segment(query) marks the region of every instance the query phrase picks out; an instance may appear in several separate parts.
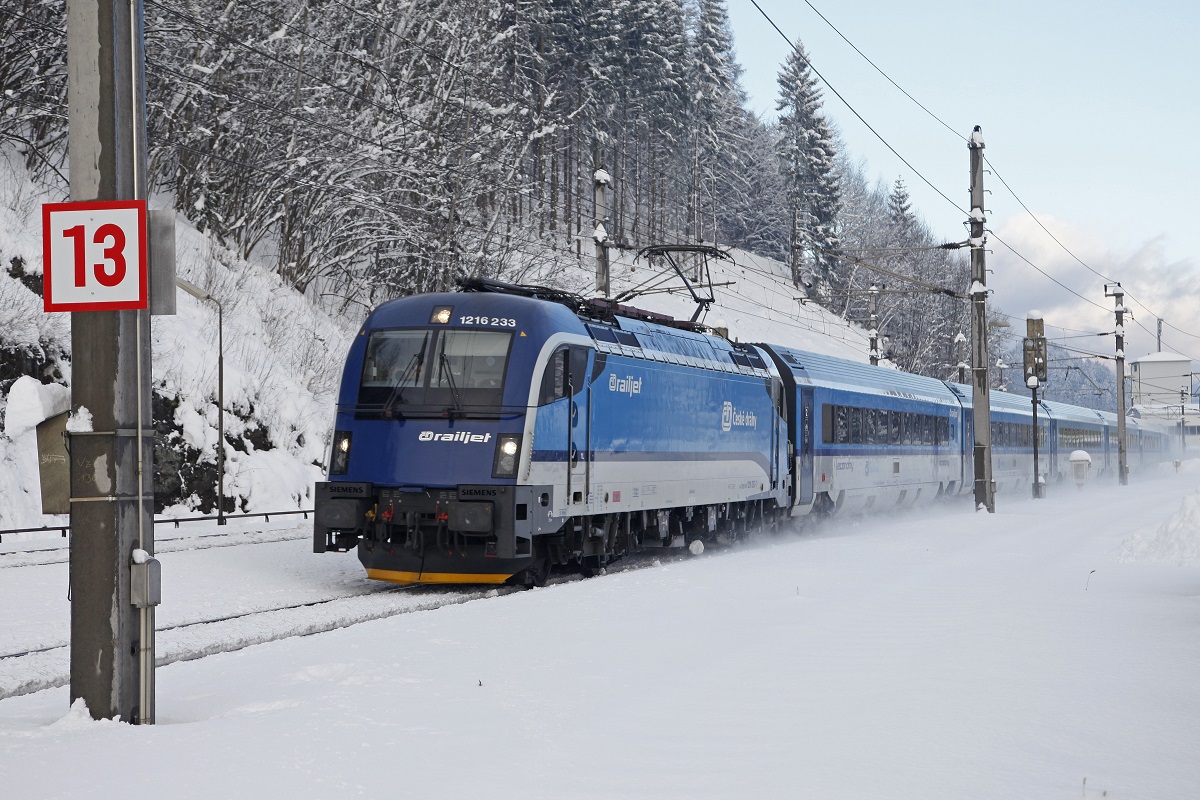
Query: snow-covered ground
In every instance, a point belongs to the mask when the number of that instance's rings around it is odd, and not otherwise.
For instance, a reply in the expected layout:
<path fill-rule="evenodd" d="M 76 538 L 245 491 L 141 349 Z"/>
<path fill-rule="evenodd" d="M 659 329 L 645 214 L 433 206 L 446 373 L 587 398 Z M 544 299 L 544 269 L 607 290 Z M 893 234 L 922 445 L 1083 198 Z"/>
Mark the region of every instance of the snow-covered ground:
<path fill-rule="evenodd" d="M 69 708 L 69 607 L 65 541 L 43 533 L 4 535 L 0 556 L 0 798 L 319 798 L 408 795 L 436 798 L 1053 798 L 1191 798 L 1200 786 L 1200 462 L 1189 462 L 1183 473 L 1056 493 L 1044 502 L 999 496 L 997 515 L 973 514 L 969 502 L 928 512 L 850 519 L 692 558 L 665 552 L 660 564 L 516 593 L 396 588 L 367 582 L 353 555 L 311 554 L 310 526 L 294 517 L 261 524 L 159 526 L 164 603 L 158 610 L 157 726 L 93 722 L 85 709 Z M 228 450 L 229 486 L 241 509 L 264 512 L 310 507 L 342 356 L 359 318 L 324 314 L 259 267 L 235 259 L 180 223 L 179 273 L 224 303 L 227 434 L 245 433 L 234 408 L 266 427 L 273 449 Z M 743 341 L 769 341 L 866 361 L 864 331 L 797 297 L 782 266 L 736 252 L 735 263 L 712 263 L 718 301 L 704 320 Z M 180 294 L 178 316 L 154 319 L 154 376 L 180 405 L 173 413 L 185 439 L 212 461 L 216 443 L 216 314 L 211 305 Z M 0 401 L 0 529 L 67 522 L 39 514 L 34 425 L 63 406 L 64 392 L 22 377 Z M 39 273 L 38 210 L 45 197 L 17 175 L 0 174 L 0 267 L 17 255 Z M 69 340 L 67 315 L 43 314 L 36 294 L 0 269 L 0 324 L 7 343 L 35 347 Z M 590 293 L 591 258 L 522 279 Z M 614 253 L 614 294 L 657 280 L 655 270 Z M 684 292 L 639 296 L 630 304 L 688 319 L 696 306 Z M 205 510 L 194 503 L 168 510 L 179 517 Z"/>
<path fill-rule="evenodd" d="M 246 619 L 265 643 L 158 668 L 157 726 L 93 722 L 84 709 L 71 709 L 66 686 L 0 700 L 0 769 L 6 798 L 321 798 L 401 796 L 448 798 L 939 798 L 1171 800 L 1198 796 L 1200 780 L 1200 462 L 1187 462 L 1183 473 L 1134 478 L 1129 486 L 1062 487 L 1043 502 L 1000 496 L 996 515 L 971 513 L 968 503 L 921 512 L 840 520 L 740 547 L 526 592 L 465 597 L 368 585 L 351 554 L 312 555 L 303 523 L 219 537 L 215 529 L 187 525 L 160 532 L 165 601 L 158 613 L 159 628 L 323 599 L 357 597 Z M 2 544 L 0 560 L 0 654 L 64 643 L 68 623 L 67 570 L 51 538 Z M 190 648 L 195 656 L 221 648 L 161 633 L 159 649 Z M 361 602 L 387 600 L 395 610 L 363 623 Z M 236 547 L 238 534 L 260 542 Z"/>

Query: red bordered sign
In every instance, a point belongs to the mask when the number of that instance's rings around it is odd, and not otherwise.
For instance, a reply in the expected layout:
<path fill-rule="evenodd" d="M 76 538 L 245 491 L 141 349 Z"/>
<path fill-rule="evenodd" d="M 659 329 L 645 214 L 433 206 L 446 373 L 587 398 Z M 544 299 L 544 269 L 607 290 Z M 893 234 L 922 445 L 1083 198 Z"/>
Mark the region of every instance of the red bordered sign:
<path fill-rule="evenodd" d="M 147 206 L 144 200 L 43 204 L 44 311 L 79 311 L 148 309 L 147 248 Z"/>

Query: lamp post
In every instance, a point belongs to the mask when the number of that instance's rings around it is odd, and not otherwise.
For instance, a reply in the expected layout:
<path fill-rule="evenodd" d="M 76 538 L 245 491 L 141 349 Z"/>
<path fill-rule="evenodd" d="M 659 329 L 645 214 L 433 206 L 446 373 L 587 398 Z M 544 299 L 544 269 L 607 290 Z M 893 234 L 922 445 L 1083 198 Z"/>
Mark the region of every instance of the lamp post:
<path fill-rule="evenodd" d="M 218 307 L 218 441 L 216 451 L 218 475 L 217 516 L 218 525 L 226 525 L 223 508 L 224 492 L 224 448 L 223 425 L 223 308 L 221 303 L 213 296 L 183 278 L 176 278 L 176 285 L 195 298 L 212 302 Z"/>
<path fill-rule="evenodd" d="M 995 366 L 998 370 L 998 375 L 999 375 L 997 388 L 1002 391 L 1006 391 L 1004 376 L 1004 370 L 1009 368 L 1009 367 L 1002 358 L 998 358 Z"/>
<path fill-rule="evenodd" d="M 1186 387 L 1180 389 L 1181 409 L 1181 453 L 1186 455 L 1186 406 L 1188 391 Z M 1187 377 L 1190 379 L 1190 375 Z"/>
<path fill-rule="evenodd" d="M 961 385 L 966 383 L 966 371 L 968 367 L 964 357 L 963 349 L 967 340 L 965 335 L 961 331 L 956 334 L 954 339 L 954 343 L 956 347 L 956 355 L 958 359 L 958 381 Z"/>

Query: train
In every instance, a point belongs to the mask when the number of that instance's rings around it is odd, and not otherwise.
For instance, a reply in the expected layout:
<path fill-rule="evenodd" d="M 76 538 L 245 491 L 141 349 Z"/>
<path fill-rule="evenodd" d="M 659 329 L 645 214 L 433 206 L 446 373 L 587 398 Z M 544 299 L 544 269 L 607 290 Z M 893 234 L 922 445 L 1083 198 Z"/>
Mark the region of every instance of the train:
<path fill-rule="evenodd" d="M 416 295 L 385 302 L 370 313 L 351 346 L 343 368 L 326 478 L 315 486 L 313 552 L 357 552 L 369 578 L 401 584 L 543 584 L 554 569 L 595 574 L 630 552 L 657 547 L 703 548 L 705 541 L 733 541 L 792 518 L 896 509 L 974 493 L 972 387 L 769 343 L 740 343 L 700 324 L 546 288 L 472 278 L 459 291 Z M 1036 432 L 1030 399 L 991 391 L 992 480 L 1002 496 L 1031 490 L 1036 435 L 1039 481 L 1051 485 L 1069 478 L 1071 452 L 1087 451 L 1095 475 L 1116 476 L 1118 465 L 1117 418 L 1109 413 L 1047 401 L 1039 403 Z M 1168 432 L 1130 418 L 1126 432 L 1127 465 L 1131 472 L 1169 457 Z"/>

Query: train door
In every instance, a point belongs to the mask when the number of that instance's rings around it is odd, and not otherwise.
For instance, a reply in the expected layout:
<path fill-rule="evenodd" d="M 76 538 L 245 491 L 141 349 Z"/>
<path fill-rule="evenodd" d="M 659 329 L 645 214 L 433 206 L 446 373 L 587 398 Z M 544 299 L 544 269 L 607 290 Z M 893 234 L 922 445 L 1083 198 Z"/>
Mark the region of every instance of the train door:
<path fill-rule="evenodd" d="M 588 348 L 571 345 L 559 347 L 551 357 L 544 375 L 539 405 L 566 403 L 566 412 L 561 418 L 565 424 L 561 430 L 556 424 L 547 442 L 553 441 L 553 445 L 545 445 L 549 450 L 562 452 L 567 505 L 585 502 L 590 486 L 590 392 L 587 379 Z"/>
<path fill-rule="evenodd" d="M 814 459 L 813 446 L 814 424 L 814 390 L 810 387 L 800 387 L 800 421 L 797 446 L 799 450 L 797 457 L 799 473 L 797 486 L 798 490 L 797 505 L 807 505 L 813 503 L 813 479 Z"/>
<path fill-rule="evenodd" d="M 1048 428 L 1048 441 L 1045 448 L 1048 455 L 1047 482 L 1059 477 L 1059 469 L 1061 462 L 1059 460 L 1059 431 L 1057 419 L 1050 417 Z"/>
<path fill-rule="evenodd" d="M 569 392 L 570 399 L 569 442 L 567 465 L 568 499 L 571 504 L 585 503 L 589 501 L 591 457 L 590 447 L 591 411 L 591 393 L 587 378 L 588 349 L 571 347 L 571 362 Z"/>
<path fill-rule="evenodd" d="M 953 452 L 962 453 L 959 445 L 960 427 L 960 410 L 952 408 L 948 422 L 948 437 L 947 446 L 954 448 Z M 961 490 L 962 482 L 962 466 L 960 457 L 957 476 L 952 469 L 948 476 L 954 479 L 947 488 L 947 492 L 953 494 L 955 486 Z"/>
<path fill-rule="evenodd" d="M 779 485 L 780 470 L 779 465 L 783 437 L 784 421 L 786 417 L 786 410 L 781 380 L 771 378 L 771 384 L 772 400 L 775 412 L 771 431 L 770 466 L 770 485 L 772 489 L 777 489 Z"/>
<path fill-rule="evenodd" d="M 960 484 L 963 490 L 967 490 L 973 494 L 974 474 L 974 427 L 973 407 L 963 406 L 961 427 L 960 452 L 962 468 L 962 480 Z"/>

